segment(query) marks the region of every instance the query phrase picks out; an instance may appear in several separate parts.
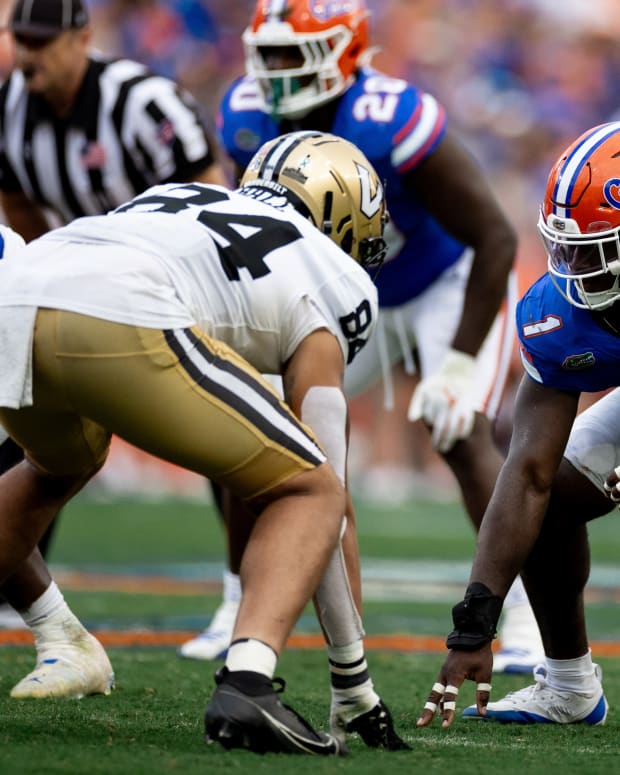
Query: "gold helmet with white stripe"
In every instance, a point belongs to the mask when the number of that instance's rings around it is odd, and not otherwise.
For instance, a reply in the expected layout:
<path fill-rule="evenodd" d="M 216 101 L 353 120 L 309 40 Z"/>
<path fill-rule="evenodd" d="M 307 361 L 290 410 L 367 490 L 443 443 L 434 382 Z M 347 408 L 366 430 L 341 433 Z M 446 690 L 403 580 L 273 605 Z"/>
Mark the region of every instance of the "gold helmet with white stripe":
<path fill-rule="evenodd" d="M 388 219 L 383 188 L 375 170 L 363 153 L 352 143 L 335 135 L 314 131 L 301 131 L 283 135 L 264 144 L 253 157 L 240 181 L 241 189 L 251 187 L 264 188 L 285 196 L 290 203 L 342 249 L 367 269 L 378 269 L 384 260 L 386 249 L 383 233 Z"/>

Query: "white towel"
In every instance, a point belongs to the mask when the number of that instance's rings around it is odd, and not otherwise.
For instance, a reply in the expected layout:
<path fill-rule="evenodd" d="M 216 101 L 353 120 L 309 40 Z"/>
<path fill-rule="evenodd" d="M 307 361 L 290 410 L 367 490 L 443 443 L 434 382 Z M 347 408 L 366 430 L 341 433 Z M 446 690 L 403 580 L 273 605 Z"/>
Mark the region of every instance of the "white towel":
<path fill-rule="evenodd" d="M 37 311 L 37 307 L 27 306 L 0 307 L 0 353 L 1 357 L 0 378 L 0 406 L 14 409 L 32 405 L 33 401 L 32 380 L 32 348 L 34 327 Z"/>

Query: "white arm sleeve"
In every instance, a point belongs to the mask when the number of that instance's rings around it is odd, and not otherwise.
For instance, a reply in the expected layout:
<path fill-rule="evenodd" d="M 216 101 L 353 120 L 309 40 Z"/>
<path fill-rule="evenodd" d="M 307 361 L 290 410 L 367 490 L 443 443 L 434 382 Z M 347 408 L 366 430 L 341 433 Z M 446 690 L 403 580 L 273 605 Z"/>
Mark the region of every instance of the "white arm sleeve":
<path fill-rule="evenodd" d="M 303 400 L 301 408 L 301 420 L 313 430 L 321 444 L 331 465 L 344 486 L 346 477 L 346 455 L 347 451 L 346 440 L 347 405 L 346 398 L 338 387 L 314 386 L 308 390 Z"/>
<path fill-rule="evenodd" d="M 329 645 L 336 646 L 348 645 L 362 639 L 364 635 L 363 624 L 354 602 L 350 587 L 341 544 L 339 543 L 332 556 L 316 591 L 315 597 L 318 614 Z M 303 400 L 301 410 L 301 420 L 314 431 L 326 454 L 329 461 L 344 486 L 346 479 L 346 459 L 347 449 L 346 438 L 347 404 L 344 394 L 338 387 L 316 386 L 309 389 Z M 346 519 L 343 515 L 343 532 L 346 525 Z"/>

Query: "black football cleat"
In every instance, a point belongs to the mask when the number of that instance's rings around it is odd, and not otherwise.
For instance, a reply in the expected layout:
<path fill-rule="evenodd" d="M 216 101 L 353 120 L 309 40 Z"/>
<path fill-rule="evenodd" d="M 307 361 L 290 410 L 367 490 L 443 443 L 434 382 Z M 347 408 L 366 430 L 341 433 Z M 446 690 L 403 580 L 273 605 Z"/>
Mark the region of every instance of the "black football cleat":
<path fill-rule="evenodd" d="M 394 728 L 394 723 L 389 710 L 380 699 L 378 704 L 371 710 L 356 717 L 345 725 L 345 731 L 349 733 L 353 732 L 357 733 L 368 747 L 392 750 L 409 750 L 410 746 L 401 739 Z"/>
<path fill-rule="evenodd" d="M 331 735 L 316 731 L 294 710 L 281 702 L 277 695 L 284 690 L 284 681 L 275 678 L 274 682 L 259 674 L 247 672 L 230 672 L 225 667 L 216 674 L 217 687 L 205 711 L 205 739 L 208 745 L 218 741 L 226 749 L 241 748 L 250 750 L 256 753 L 294 753 L 326 756 L 348 754 L 346 746 Z M 273 683 L 278 683 L 278 691 L 274 690 Z"/>

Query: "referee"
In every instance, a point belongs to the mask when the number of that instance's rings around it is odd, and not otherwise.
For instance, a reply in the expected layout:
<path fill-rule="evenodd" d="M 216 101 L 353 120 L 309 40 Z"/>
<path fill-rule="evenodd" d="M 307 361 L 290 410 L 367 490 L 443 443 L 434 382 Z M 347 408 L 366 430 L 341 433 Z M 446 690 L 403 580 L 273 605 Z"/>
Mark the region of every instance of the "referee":
<path fill-rule="evenodd" d="M 196 101 L 173 81 L 154 74 L 139 63 L 125 59 L 111 60 L 90 52 L 92 34 L 83 0 L 17 0 L 8 25 L 15 41 L 15 68 L 0 90 L 0 202 L 7 221 L 27 242 L 56 226 L 80 216 L 104 213 L 123 203 L 150 186 L 160 183 L 198 181 L 227 185 L 224 174 L 216 159 L 214 144 L 201 120 Z"/>
<path fill-rule="evenodd" d="M 15 45 L 15 67 L 0 89 L 0 203 L 6 222 L 28 242 L 54 227 L 85 215 L 103 214 L 157 183 L 197 181 L 228 185 L 214 142 L 202 119 L 195 99 L 171 80 L 157 75 L 139 63 L 125 59 L 106 58 L 90 51 L 92 33 L 83 0 L 17 0 L 7 23 Z M 23 457 L 21 449 L 9 438 L 0 445 L 0 473 L 8 469 Z M 15 579 L 13 584 L 2 588 L 6 596 L 19 608 L 18 589 L 28 598 L 27 581 Z M 39 546 L 44 556 L 50 536 L 49 530 Z M 0 441 L 7 436 L 0 430 Z"/>

